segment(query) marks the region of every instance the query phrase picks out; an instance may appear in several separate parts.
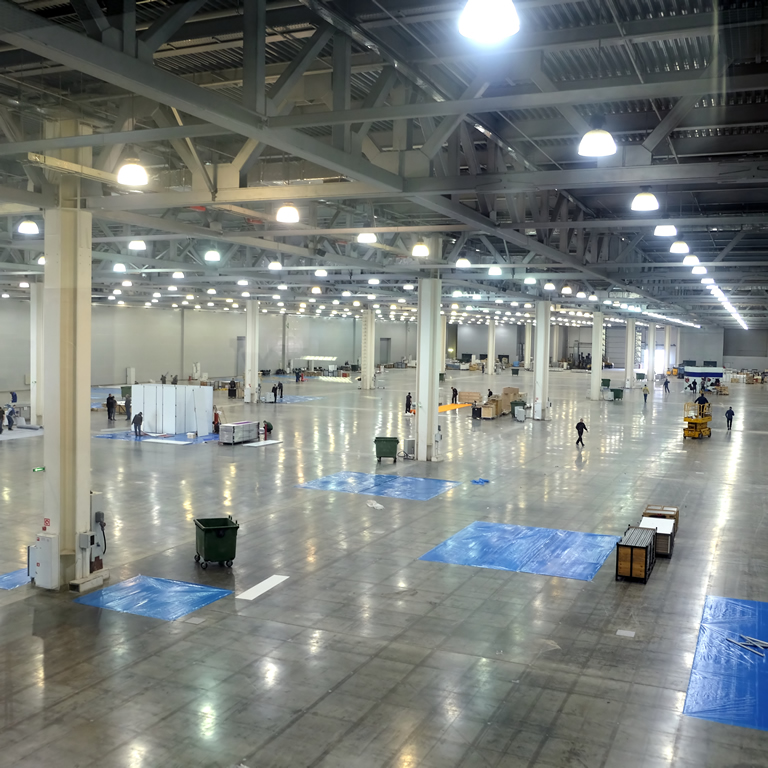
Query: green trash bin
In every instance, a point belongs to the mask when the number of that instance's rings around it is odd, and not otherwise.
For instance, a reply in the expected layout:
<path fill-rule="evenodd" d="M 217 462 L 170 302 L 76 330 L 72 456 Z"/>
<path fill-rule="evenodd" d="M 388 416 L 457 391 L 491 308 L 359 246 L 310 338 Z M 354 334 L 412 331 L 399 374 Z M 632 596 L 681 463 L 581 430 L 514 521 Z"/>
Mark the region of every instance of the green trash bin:
<path fill-rule="evenodd" d="M 382 458 L 393 458 L 396 464 L 399 441 L 399 438 L 395 437 L 376 437 L 374 441 L 376 448 L 376 454 L 379 464 Z"/>
<path fill-rule="evenodd" d="M 230 517 L 216 518 L 195 519 L 196 533 L 196 550 L 195 559 L 203 569 L 207 568 L 209 562 L 214 562 L 231 567 L 236 555 L 237 532 L 239 528 L 239 524 Z"/>
<path fill-rule="evenodd" d="M 620 388 L 615 388 L 611 390 L 614 396 L 614 401 L 620 400 L 624 400 L 623 399 L 624 390 Z"/>
<path fill-rule="evenodd" d="M 610 388 L 610 379 L 604 379 L 601 379 L 601 387 L 605 389 L 606 389 Z"/>
<path fill-rule="evenodd" d="M 439 372 L 439 382 L 441 383 L 445 382 L 445 373 L 441 372 L 440 374 Z"/>
<path fill-rule="evenodd" d="M 520 369 L 518 368 L 513 368 L 511 369 L 513 377 L 514 376 L 519 376 L 519 373 Z"/>

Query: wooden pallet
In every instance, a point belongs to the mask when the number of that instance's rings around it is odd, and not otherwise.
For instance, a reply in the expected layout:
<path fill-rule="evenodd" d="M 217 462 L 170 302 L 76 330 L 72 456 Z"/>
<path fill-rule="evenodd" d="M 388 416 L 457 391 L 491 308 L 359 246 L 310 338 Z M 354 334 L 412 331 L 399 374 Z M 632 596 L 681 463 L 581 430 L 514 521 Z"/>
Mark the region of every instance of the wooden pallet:
<path fill-rule="evenodd" d="M 652 517 L 673 519 L 675 524 L 674 531 L 675 535 L 677 535 L 679 524 L 679 508 L 674 506 L 649 504 L 646 507 L 642 517 Z"/>

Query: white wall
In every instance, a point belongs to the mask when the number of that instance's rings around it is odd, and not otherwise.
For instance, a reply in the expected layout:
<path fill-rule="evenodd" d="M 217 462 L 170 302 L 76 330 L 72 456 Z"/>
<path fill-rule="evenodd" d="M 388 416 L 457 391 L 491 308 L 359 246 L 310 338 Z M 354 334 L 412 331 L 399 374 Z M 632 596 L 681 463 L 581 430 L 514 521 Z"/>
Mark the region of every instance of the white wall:
<path fill-rule="evenodd" d="M 30 303 L 8 300 L 0 300 L 0 391 L 4 391 L 29 388 L 25 383 L 25 375 L 30 372 Z"/>
<path fill-rule="evenodd" d="M 463 324 L 457 327 L 457 338 L 458 350 L 457 357 L 461 358 L 461 354 L 487 355 L 488 347 L 488 329 L 487 325 Z M 504 325 L 496 327 L 496 356 L 507 356 L 511 362 L 517 359 L 517 352 L 518 330 L 524 327 L 515 325 Z"/>
<path fill-rule="evenodd" d="M 764 370 L 768 368 L 768 331 L 758 330 L 724 329 L 724 340 L 723 363 L 725 367 L 737 369 L 743 368 Z"/>
<path fill-rule="evenodd" d="M 680 328 L 679 335 L 679 361 L 688 360 L 695 360 L 697 365 L 701 366 L 704 360 L 716 361 L 717 365 L 723 365 L 724 333 L 722 328 L 697 329 L 693 328 Z"/>

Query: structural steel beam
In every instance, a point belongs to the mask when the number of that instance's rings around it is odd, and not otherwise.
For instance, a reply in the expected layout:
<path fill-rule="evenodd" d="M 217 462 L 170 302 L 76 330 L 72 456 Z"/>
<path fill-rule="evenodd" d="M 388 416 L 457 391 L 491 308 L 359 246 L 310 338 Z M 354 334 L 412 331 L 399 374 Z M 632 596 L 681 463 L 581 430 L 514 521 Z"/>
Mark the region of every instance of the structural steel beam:
<path fill-rule="evenodd" d="M 226 128 L 322 165 L 352 178 L 368 182 L 383 190 L 399 190 L 402 186 L 401 177 L 375 166 L 363 158 L 353 156 L 326 145 L 309 136 L 289 130 L 274 131 L 264 126 L 264 117 L 244 108 L 227 98 L 201 88 L 151 65 L 110 49 L 101 44 L 21 9 L 9 0 L 0 0 L 0 38 L 48 59 L 68 65 L 86 74 Z"/>

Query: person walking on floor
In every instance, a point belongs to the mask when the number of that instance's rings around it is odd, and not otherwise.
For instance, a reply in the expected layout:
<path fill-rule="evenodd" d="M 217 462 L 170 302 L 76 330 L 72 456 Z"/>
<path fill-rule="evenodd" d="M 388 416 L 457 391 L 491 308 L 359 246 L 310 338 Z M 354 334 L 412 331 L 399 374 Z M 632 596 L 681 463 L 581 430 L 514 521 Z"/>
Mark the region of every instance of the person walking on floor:
<path fill-rule="evenodd" d="M 665 375 L 664 386 L 664 391 L 665 395 L 670 393 L 669 381 L 667 377 Z"/>
<path fill-rule="evenodd" d="M 277 402 L 278 388 L 278 387 L 275 383 L 272 388 L 273 400 L 274 404 L 275 403 Z"/>
<path fill-rule="evenodd" d="M 125 398 L 124 406 L 126 414 L 126 420 L 131 421 L 131 417 L 132 399 L 129 393 Z"/>
<path fill-rule="evenodd" d="M 0 434 L 2 434 L 5 417 L 5 410 L 0 405 Z"/>
<path fill-rule="evenodd" d="M 697 383 L 695 379 L 693 380 L 692 381 L 691 386 L 694 394 L 696 393 L 697 389 Z"/>
<path fill-rule="evenodd" d="M 650 392 L 649 388 L 648 388 L 647 384 L 645 384 L 642 389 L 642 391 L 644 399 L 644 404 L 647 403 L 647 399 Z"/>
<path fill-rule="evenodd" d="M 279 399 L 283 401 L 283 384 L 282 382 L 278 382 L 277 388 L 278 388 Z"/>
<path fill-rule="evenodd" d="M 584 445 L 583 438 L 583 433 L 588 430 L 582 418 L 581 418 L 575 427 L 578 434 L 578 438 L 576 444 L 577 448 L 580 444 L 583 448 Z"/>
<path fill-rule="evenodd" d="M 411 413 L 412 401 L 412 397 L 410 392 L 408 392 L 405 402 L 405 411 L 406 415 Z"/>
<path fill-rule="evenodd" d="M 458 404 L 458 392 L 457 388 L 453 387 L 452 388 L 452 401 L 451 399 L 452 404 Z"/>
<path fill-rule="evenodd" d="M 228 396 L 231 400 L 236 398 L 237 384 L 233 378 L 229 383 L 228 388 Z"/>
<path fill-rule="evenodd" d="M 142 412 L 138 412 L 133 418 L 132 422 L 134 429 L 134 433 L 137 438 L 141 438 L 142 430 L 143 416 Z"/>
<path fill-rule="evenodd" d="M 735 414 L 732 408 L 733 407 L 729 407 L 725 414 L 727 426 L 727 431 L 731 431 L 733 420 Z"/>
<path fill-rule="evenodd" d="M 16 411 L 12 404 L 10 404 L 6 412 L 6 418 L 7 422 L 8 430 L 11 431 L 15 422 Z"/>
<path fill-rule="evenodd" d="M 115 411 L 117 402 L 113 395 L 110 393 L 106 400 L 106 404 L 108 416 L 108 421 L 113 421 L 115 416 Z"/>

